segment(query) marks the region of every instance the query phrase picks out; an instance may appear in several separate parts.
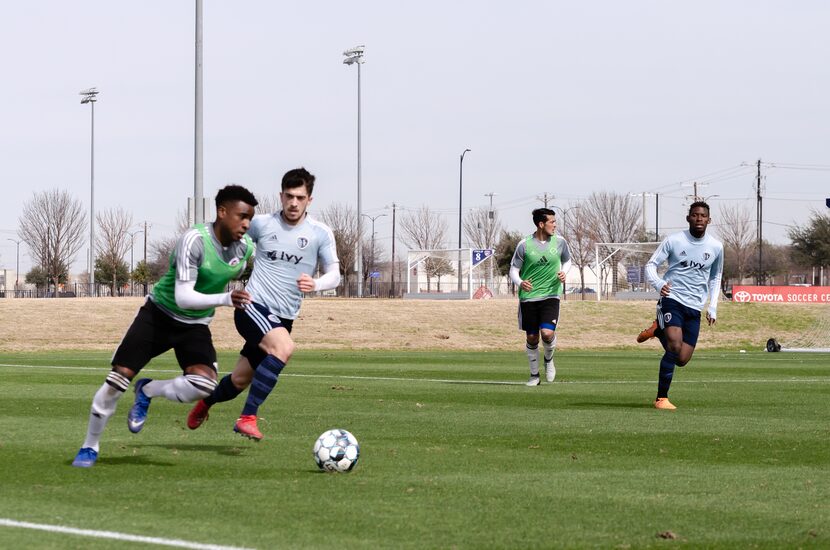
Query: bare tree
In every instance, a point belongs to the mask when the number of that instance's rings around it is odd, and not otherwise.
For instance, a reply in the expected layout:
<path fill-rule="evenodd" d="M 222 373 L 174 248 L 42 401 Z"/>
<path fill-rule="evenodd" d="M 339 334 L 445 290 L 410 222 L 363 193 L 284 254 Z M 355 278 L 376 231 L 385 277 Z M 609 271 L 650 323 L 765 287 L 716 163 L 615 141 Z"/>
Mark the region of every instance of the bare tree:
<path fill-rule="evenodd" d="M 33 198 L 25 203 L 19 221 L 18 237 L 28 244 L 33 262 L 46 272 L 49 283 L 55 285 L 68 279 L 68 269 L 84 242 L 84 231 L 87 221 L 86 215 L 79 200 L 72 198 L 68 192 L 54 189 L 34 194 Z"/>
<path fill-rule="evenodd" d="M 586 221 L 587 216 L 581 206 L 574 206 L 566 209 L 568 219 L 563 219 L 562 232 L 568 244 L 572 264 L 579 270 L 581 291 L 583 300 L 585 299 L 585 268 L 590 267 L 595 257 L 595 241 L 591 230 Z"/>
<path fill-rule="evenodd" d="M 270 214 L 281 211 L 282 207 L 279 195 L 268 194 L 257 198 L 258 203 L 255 209 L 256 214 Z"/>
<path fill-rule="evenodd" d="M 343 281 L 347 296 L 350 288 L 349 284 L 353 271 L 353 267 L 356 263 L 358 230 L 357 217 L 355 210 L 343 203 L 332 203 L 320 213 L 320 219 L 330 227 L 334 235 L 337 254 L 340 262 L 340 271 Z M 362 249 L 366 252 L 366 246 Z"/>
<path fill-rule="evenodd" d="M 120 208 L 105 210 L 95 215 L 99 229 L 96 243 L 99 253 L 97 260 L 100 260 L 101 268 L 111 275 L 110 283 L 112 296 L 116 296 L 117 275 L 124 256 L 129 249 L 131 244 L 128 230 L 133 224 L 133 215 Z"/>
<path fill-rule="evenodd" d="M 483 209 L 473 209 L 468 212 L 462 223 L 464 232 L 473 248 L 493 248 L 498 241 L 499 237 L 503 230 L 503 225 L 496 210 Z"/>
<path fill-rule="evenodd" d="M 446 240 L 446 235 L 448 228 L 446 220 L 432 212 L 428 206 L 424 205 L 417 210 L 404 212 L 401 218 L 401 241 L 411 249 L 422 250 L 433 250 L 442 248 Z M 424 266 L 427 277 L 427 287 L 429 291 L 432 277 L 438 277 L 440 286 L 440 277 L 454 272 L 451 263 L 447 260 L 435 258 L 429 258 L 424 261 Z"/>
<path fill-rule="evenodd" d="M 747 273 L 749 263 L 757 249 L 755 245 L 754 226 L 751 215 L 747 207 L 741 204 L 725 205 L 720 208 L 720 219 L 719 223 L 714 224 L 720 237 L 723 242 L 726 254 L 730 256 L 729 270 L 735 277 L 739 284 Z"/>
<path fill-rule="evenodd" d="M 582 206 L 585 224 L 589 229 L 595 242 L 633 242 L 641 227 L 640 221 L 642 214 L 641 205 L 629 195 L 604 191 L 592 193 Z M 618 274 L 620 258 L 612 257 L 611 261 L 603 264 L 598 275 L 600 282 L 604 282 L 609 268 L 611 269 L 612 292 L 618 288 Z M 615 252 L 610 249 L 600 251 L 606 255 L 610 255 Z"/>

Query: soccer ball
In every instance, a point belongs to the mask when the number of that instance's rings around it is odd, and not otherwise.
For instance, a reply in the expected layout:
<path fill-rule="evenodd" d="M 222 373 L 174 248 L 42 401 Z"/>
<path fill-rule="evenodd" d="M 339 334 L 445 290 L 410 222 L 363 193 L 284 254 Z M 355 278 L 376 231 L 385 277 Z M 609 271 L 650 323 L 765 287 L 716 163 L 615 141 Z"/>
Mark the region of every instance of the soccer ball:
<path fill-rule="evenodd" d="M 348 472 L 355 468 L 358 461 L 360 452 L 359 445 L 355 437 L 348 431 L 341 429 L 331 429 L 320 435 L 313 446 L 313 457 L 318 467 L 322 470 L 329 472 Z"/>

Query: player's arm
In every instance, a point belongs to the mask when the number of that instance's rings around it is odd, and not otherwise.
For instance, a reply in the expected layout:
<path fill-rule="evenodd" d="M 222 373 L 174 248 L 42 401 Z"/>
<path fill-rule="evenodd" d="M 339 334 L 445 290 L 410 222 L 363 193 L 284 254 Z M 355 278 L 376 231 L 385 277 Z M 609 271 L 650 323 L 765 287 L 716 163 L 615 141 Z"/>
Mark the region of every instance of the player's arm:
<path fill-rule="evenodd" d="M 716 323 L 718 301 L 720 296 L 723 264 L 723 252 L 722 248 L 716 259 L 710 267 L 710 271 L 708 284 L 709 296 L 709 303 L 706 314 L 707 321 L 710 326 Z"/>
<path fill-rule="evenodd" d="M 195 286 L 198 275 L 198 269 L 204 259 L 204 243 L 198 231 L 191 230 L 182 237 L 177 244 L 176 251 L 176 277 L 174 293 L 176 304 L 183 309 L 201 310 L 219 306 L 230 306 L 242 308 L 250 301 L 250 296 L 245 290 L 236 290 L 231 292 L 214 294 L 207 294 L 196 291 Z"/>
<path fill-rule="evenodd" d="M 525 281 L 521 279 L 520 272 L 524 259 L 524 238 L 518 244 L 511 261 L 511 265 L 508 274 L 512 282 L 517 286 L 526 291 L 532 290 L 532 282 L 529 280 Z"/>
<path fill-rule="evenodd" d="M 297 281 L 299 289 L 303 292 L 322 291 L 336 288 L 340 284 L 341 278 L 339 267 L 339 262 L 323 266 L 321 275 L 317 278 L 313 278 L 307 274 L 302 274 Z"/>
<path fill-rule="evenodd" d="M 560 266 L 560 270 L 557 275 L 561 283 L 565 283 L 566 277 L 572 265 L 570 253 L 568 244 L 564 239 L 560 239 L 559 242 Z"/>
<path fill-rule="evenodd" d="M 670 249 L 669 240 L 667 239 L 660 244 L 646 264 L 645 269 L 646 276 L 650 284 L 659 292 L 661 296 L 668 296 L 670 292 L 670 282 L 663 279 L 658 275 L 658 266 L 668 259 Z"/>

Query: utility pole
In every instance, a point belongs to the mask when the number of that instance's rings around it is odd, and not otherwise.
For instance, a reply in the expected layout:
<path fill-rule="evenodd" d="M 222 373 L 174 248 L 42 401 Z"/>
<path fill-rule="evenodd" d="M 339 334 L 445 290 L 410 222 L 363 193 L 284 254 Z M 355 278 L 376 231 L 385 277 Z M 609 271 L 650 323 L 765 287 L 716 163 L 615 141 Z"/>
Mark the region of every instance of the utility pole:
<path fill-rule="evenodd" d="M 761 183 L 761 162 L 760 158 L 757 162 L 757 215 L 757 235 L 758 257 L 758 270 L 757 281 L 758 285 L 763 285 L 764 281 L 762 260 L 763 254 L 762 249 L 763 245 L 762 232 L 762 206 Z"/>
<path fill-rule="evenodd" d="M 483 195 L 490 198 L 490 207 L 488 213 L 487 241 L 486 245 L 489 250 L 494 248 L 492 240 L 493 237 L 492 232 L 492 228 L 494 216 L 493 205 L 493 197 L 497 195 L 497 193 L 491 192 Z M 492 286 L 493 278 L 493 257 L 488 258 L 488 288 Z"/>
<path fill-rule="evenodd" d="M 659 194 L 655 192 L 655 241 L 659 241 Z"/>
<path fill-rule="evenodd" d="M 545 192 L 541 197 L 537 197 L 537 200 L 539 200 L 543 202 L 544 208 L 548 208 L 548 205 L 549 201 L 553 201 L 556 198 L 555 195 Z"/>
<path fill-rule="evenodd" d="M 148 230 L 148 224 L 145 220 L 144 225 L 144 239 L 143 256 L 145 265 L 146 267 L 147 259 L 147 252 Z"/>
<path fill-rule="evenodd" d="M 629 196 L 634 197 L 642 197 L 643 204 L 642 205 L 642 230 L 644 235 L 646 232 L 646 199 L 651 196 L 655 196 L 655 194 L 647 192 L 642 192 L 640 193 L 629 193 Z"/>

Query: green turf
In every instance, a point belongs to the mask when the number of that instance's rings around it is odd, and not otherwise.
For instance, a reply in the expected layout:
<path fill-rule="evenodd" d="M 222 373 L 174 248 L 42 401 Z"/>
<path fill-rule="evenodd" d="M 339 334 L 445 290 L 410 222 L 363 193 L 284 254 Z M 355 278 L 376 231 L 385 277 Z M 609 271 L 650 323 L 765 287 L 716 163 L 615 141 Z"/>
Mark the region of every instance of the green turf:
<path fill-rule="evenodd" d="M 0 518 L 37 523 L 252 548 L 581 548 L 736 548 L 829 547 L 830 539 L 830 359 L 826 354 L 698 353 L 690 365 L 677 372 L 670 397 L 680 408 L 672 413 L 651 409 L 659 357 L 653 348 L 646 352 L 587 353 L 560 352 L 556 384 L 525 388 L 526 369 L 522 353 L 298 353 L 260 414 L 266 439 L 257 444 L 234 435 L 231 428 L 243 400 L 216 406 L 204 427 L 192 432 L 183 424 L 189 406 L 155 399 L 142 434 L 129 434 L 124 420 L 133 395 L 125 396 L 104 435 L 99 463 L 88 471 L 69 466 L 84 436 L 91 398 L 106 374 L 109 353 L 0 354 Z M 351 474 L 319 474 L 310 454 L 316 436 L 333 426 L 351 430 L 361 442 L 361 461 Z M 147 547 L 139 544 L 0 526 L 0 547 L 77 548 Z M 168 354 L 150 364 L 146 376 L 170 378 L 178 371 Z M 234 354 L 223 354 L 220 363 L 231 366 Z"/>

